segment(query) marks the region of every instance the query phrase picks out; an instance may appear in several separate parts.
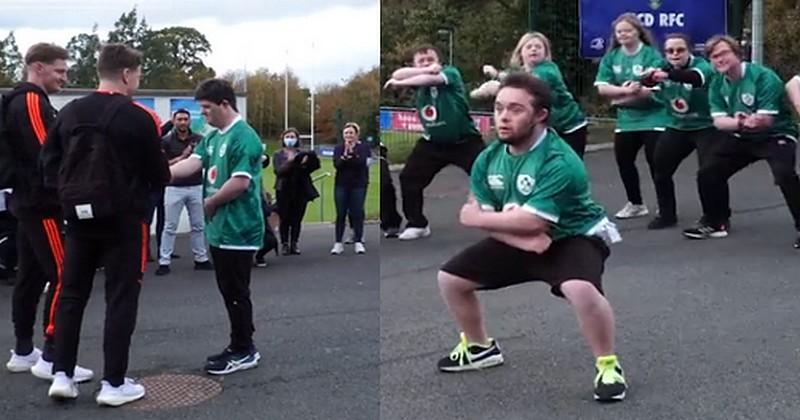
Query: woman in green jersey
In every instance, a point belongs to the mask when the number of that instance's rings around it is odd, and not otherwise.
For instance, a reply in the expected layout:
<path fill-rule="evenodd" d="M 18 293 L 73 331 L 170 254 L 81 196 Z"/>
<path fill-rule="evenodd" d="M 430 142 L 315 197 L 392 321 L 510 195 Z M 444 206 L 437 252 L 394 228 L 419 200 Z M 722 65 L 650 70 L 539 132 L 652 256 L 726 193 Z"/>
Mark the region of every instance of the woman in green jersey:
<path fill-rule="evenodd" d="M 617 116 L 614 143 L 615 156 L 628 201 L 625 205 L 615 216 L 619 219 L 624 219 L 647 216 L 648 210 L 642 198 L 638 172 L 635 162 L 639 151 L 644 145 L 646 158 L 652 177 L 654 166 L 653 160 L 658 139 L 666 124 L 666 113 L 663 105 L 652 97 L 653 89 L 642 87 L 640 80 L 648 68 L 662 68 L 665 63 L 661 55 L 653 46 L 652 36 L 633 13 L 627 13 L 618 17 L 612 24 L 612 35 L 608 51 L 601 61 L 595 83 L 601 96 L 608 98 L 616 108 Z"/>
<path fill-rule="evenodd" d="M 523 70 L 546 82 L 552 91 L 552 107 L 549 123 L 580 157 L 583 157 L 587 140 L 587 121 L 580 106 L 569 91 L 559 68 L 552 60 L 550 41 L 545 35 L 539 32 L 528 32 L 521 37 L 511 55 L 510 66 L 511 70 Z M 474 98 L 494 96 L 499 88 L 500 83 L 497 81 L 486 83 L 471 93 Z M 492 66 L 486 65 L 483 70 L 487 75 L 497 78 L 502 78 L 507 72 L 498 73 Z"/>
<path fill-rule="evenodd" d="M 660 86 L 659 96 L 666 105 L 669 116 L 665 131 L 660 138 L 655 153 L 655 170 L 654 180 L 659 209 L 659 213 L 648 225 L 648 229 L 662 229 L 677 225 L 677 217 L 673 176 L 681 162 L 696 148 L 699 166 L 702 167 L 721 138 L 721 134 L 714 126 L 710 112 L 707 88 L 714 74 L 713 67 L 705 59 L 692 55 L 691 49 L 692 43 L 686 34 L 669 34 L 665 39 L 664 50 L 668 64 L 661 69 L 654 70 L 643 78 L 642 84 L 649 87 Z M 727 183 L 723 193 L 727 196 Z"/>

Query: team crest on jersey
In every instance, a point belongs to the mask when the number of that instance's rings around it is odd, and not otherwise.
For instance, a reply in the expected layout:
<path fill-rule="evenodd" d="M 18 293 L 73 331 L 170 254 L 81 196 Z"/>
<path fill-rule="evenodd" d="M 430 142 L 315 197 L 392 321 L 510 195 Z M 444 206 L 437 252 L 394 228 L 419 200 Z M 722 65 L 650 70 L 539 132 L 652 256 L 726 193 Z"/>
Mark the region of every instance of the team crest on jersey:
<path fill-rule="evenodd" d="M 743 103 L 748 106 L 752 106 L 754 103 L 754 99 L 755 99 L 753 95 L 748 93 L 745 93 L 741 95 L 742 104 Z"/>
<path fill-rule="evenodd" d="M 438 97 L 438 88 L 434 86 L 432 87 L 430 87 L 430 93 L 432 98 L 435 99 Z"/>
<path fill-rule="evenodd" d="M 425 105 L 427 106 L 423 107 L 420 114 L 423 119 L 430 122 L 435 121 L 437 120 L 438 114 L 436 107 L 432 105 Z"/>
<path fill-rule="evenodd" d="M 497 174 L 491 174 L 487 176 L 487 183 L 490 189 L 495 190 L 500 190 L 504 189 L 504 179 L 503 175 Z"/>
<path fill-rule="evenodd" d="M 614 73 L 618 74 L 622 72 L 622 67 L 619 65 L 614 65 L 612 66 Z"/>
<path fill-rule="evenodd" d="M 219 151 L 219 156 L 220 158 L 224 157 L 227 150 L 227 143 L 224 143 L 220 146 Z"/>
<path fill-rule="evenodd" d="M 218 172 L 216 165 L 210 168 L 207 172 L 207 176 L 209 183 L 213 184 L 215 183 L 217 178 Z"/>
<path fill-rule="evenodd" d="M 637 64 L 632 67 L 632 71 L 635 76 L 640 76 L 644 73 L 644 69 L 642 65 Z"/>
<path fill-rule="evenodd" d="M 524 195 L 528 195 L 532 193 L 535 183 L 534 178 L 526 174 L 521 174 L 517 176 L 516 185 L 517 189 L 520 193 Z"/>
<path fill-rule="evenodd" d="M 688 112 L 689 108 L 688 103 L 682 98 L 676 98 L 671 101 L 671 105 L 674 111 L 678 112 L 679 113 L 684 113 Z"/>
<path fill-rule="evenodd" d="M 213 157 L 214 149 L 213 145 L 209 145 L 207 149 L 207 156 L 211 157 L 212 155 Z"/>

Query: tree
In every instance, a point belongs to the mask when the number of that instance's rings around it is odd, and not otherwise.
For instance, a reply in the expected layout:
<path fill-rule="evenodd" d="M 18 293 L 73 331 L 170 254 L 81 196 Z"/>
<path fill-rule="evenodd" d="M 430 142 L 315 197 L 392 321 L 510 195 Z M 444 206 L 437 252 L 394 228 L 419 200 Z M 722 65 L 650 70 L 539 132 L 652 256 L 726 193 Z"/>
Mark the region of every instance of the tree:
<path fill-rule="evenodd" d="M 135 49 L 142 50 L 143 45 L 150 32 L 148 27 L 144 18 L 139 22 L 136 6 L 132 10 L 127 13 L 123 13 L 114 24 L 114 29 L 109 32 L 107 38 L 107 42 L 112 43 L 122 43 L 130 46 Z"/>
<path fill-rule="evenodd" d="M 17 81 L 22 80 L 23 60 L 14 35 L 14 31 L 10 31 L 8 35 L 4 40 L 0 41 L 0 85 L 10 85 Z"/>
<path fill-rule="evenodd" d="M 211 53 L 211 45 L 205 36 L 194 28 L 184 27 L 169 27 L 156 31 L 148 31 L 141 43 L 145 61 L 143 68 L 144 73 L 143 82 L 143 87 L 154 88 L 193 88 L 201 81 L 215 76 L 215 72 L 204 64 L 203 57 Z"/>
<path fill-rule="evenodd" d="M 82 33 L 72 37 L 66 47 L 73 62 L 69 69 L 69 75 L 70 85 L 76 87 L 91 87 L 96 86 L 98 82 L 98 78 L 96 69 L 98 56 L 101 45 L 100 39 L 97 33 L 97 24 L 95 23 L 90 34 Z"/>

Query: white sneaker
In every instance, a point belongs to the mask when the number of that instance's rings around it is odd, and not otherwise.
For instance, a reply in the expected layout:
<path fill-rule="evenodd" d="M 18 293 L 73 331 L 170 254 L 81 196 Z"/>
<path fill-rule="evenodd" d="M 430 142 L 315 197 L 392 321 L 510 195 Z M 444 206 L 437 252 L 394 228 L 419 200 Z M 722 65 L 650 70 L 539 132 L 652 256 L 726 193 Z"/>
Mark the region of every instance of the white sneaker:
<path fill-rule="evenodd" d="M 71 377 L 66 376 L 65 372 L 56 372 L 53 378 L 53 381 L 48 392 L 48 396 L 54 399 L 74 399 L 78 397 L 79 391 L 77 386 Z"/>
<path fill-rule="evenodd" d="M 118 406 L 141 399 L 145 396 L 145 389 L 143 385 L 137 383 L 129 378 L 125 378 L 123 384 L 117 387 L 112 386 L 105 380 L 101 381 L 102 386 L 100 391 L 96 398 L 96 402 L 100 405 Z"/>
<path fill-rule="evenodd" d="M 649 212 L 645 204 L 636 205 L 628 201 L 623 208 L 614 215 L 618 219 L 629 219 L 634 218 L 643 217 L 649 214 Z"/>
<path fill-rule="evenodd" d="M 11 372 L 16 373 L 30 371 L 31 367 L 40 359 L 42 351 L 35 347 L 29 355 L 19 355 L 13 350 L 11 350 L 11 357 L 6 364 L 7 369 Z"/>
<path fill-rule="evenodd" d="M 332 255 L 339 255 L 343 253 L 344 249 L 343 244 L 340 242 L 336 242 L 330 252 L 331 252 Z"/>
<path fill-rule="evenodd" d="M 40 357 L 38 361 L 30 369 L 31 373 L 36 377 L 47 380 L 53 380 L 54 376 L 52 372 L 53 363 L 47 361 Z M 73 379 L 75 383 L 80 383 L 90 381 L 94 375 L 92 370 L 76 365 L 74 369 L 74 374 Z"/>
<path fill-rule="evenodd" d="M 361 242 L 355 242 L 354 247 L 355 253 L 358 254 L 364 254 L 366 251 L 366 249 L 363 243 Z"/>
<path fill-rule="evenodd" d="M 431 236 L 431 231 L 429 226 L 422 228 L 418 228 L 410 227 L 406 228 L 398 237 L 398 239 L 403 240 L 413 240 L 421 238 Z"/>

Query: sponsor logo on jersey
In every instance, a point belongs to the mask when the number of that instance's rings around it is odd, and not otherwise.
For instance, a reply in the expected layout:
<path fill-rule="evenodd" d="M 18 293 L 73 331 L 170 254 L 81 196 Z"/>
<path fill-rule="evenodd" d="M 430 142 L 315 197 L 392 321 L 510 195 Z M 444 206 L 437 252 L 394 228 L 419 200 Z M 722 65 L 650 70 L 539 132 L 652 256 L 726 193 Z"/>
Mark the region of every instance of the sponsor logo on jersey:
<path fill-rule="evenodd" d="M 425 121 L 432 122 L 437 120 L 438 114 L 436 107 L 432 105 L 427 105 L 421 109 L 421 113 L 420 111 L 421 116 Z"/>
<path fill-rule="evenodd" d="M 503 175 L 499 174 L 491 174 L 487 176 L 487 183 L 490 189 L 495 190 L 500 190 L 504 189 L 504 179 Z"/>

